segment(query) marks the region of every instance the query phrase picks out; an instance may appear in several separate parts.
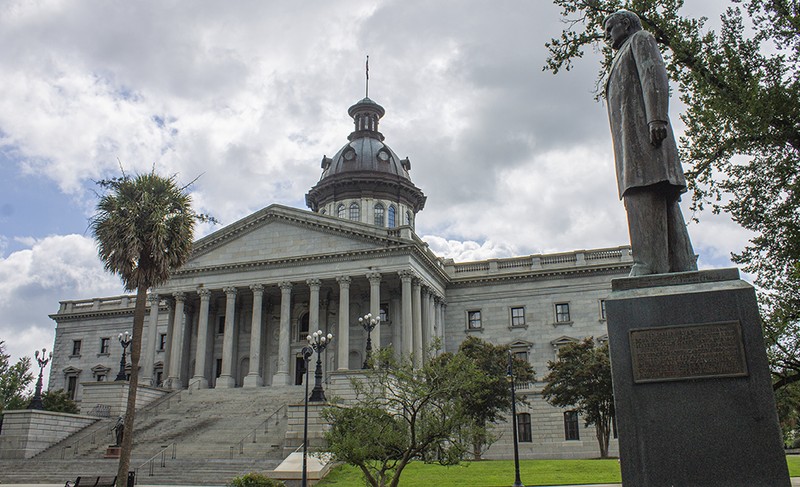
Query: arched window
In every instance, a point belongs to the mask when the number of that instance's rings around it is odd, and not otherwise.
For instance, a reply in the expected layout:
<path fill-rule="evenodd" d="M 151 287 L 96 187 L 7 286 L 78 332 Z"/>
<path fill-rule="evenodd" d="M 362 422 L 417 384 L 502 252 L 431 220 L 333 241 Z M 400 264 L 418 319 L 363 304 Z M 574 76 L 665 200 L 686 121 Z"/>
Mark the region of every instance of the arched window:
<path fill-rule="evenodd" d="M 388 228 L 392 228 L 396 227 L 396 211 L 395 206 L 391 205 L 388 210 Z"/>
<path fill-rule="evenodd" d="M 386 224 L 385 223 L 384 215 L 385 211 L 384 207 L 381 203 L 377 203 L 374 208 L 374 225 L 382 227 Z"/>
<path fill-rule="evenodd" d="M 405 225 L 413 226 L 413 217 L 411 211 L 406 211 L 405 220 Z"/>
<path fill-rule="evenodd" d="M 349 209 L 349 219 L 355 221 L 359 221 L 360 219 L 360 208 L 358 203 L 353 202 L 350 206 Z"/>
<path fill-rule="evenodd" d="M 337 208 L 337 217 L 340 218 L 345 218 L 345 205 L 343 204 L 339 204 Z"/>

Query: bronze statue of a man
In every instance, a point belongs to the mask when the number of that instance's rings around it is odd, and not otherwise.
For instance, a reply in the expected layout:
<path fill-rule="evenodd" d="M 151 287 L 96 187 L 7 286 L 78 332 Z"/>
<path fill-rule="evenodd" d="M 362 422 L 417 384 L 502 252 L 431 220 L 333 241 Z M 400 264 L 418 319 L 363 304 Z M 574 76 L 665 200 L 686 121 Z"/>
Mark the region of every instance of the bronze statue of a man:
<path fill-rule="evenodd" d="M 679 205 L 680 195 L 687 190 L 674 136 L 668 117 L 669 87 L 666 69 L 654 37 L 643 29 L 639 17 L 630 11 L 620 10 L 604 19 L 605 36 L 615 53 L 606 86 L 606 96 L 614 149 L 619 196 L 624 202 L 627 214 L 634 263 L 630 276 L 697 270 L 696 259 Z"/>

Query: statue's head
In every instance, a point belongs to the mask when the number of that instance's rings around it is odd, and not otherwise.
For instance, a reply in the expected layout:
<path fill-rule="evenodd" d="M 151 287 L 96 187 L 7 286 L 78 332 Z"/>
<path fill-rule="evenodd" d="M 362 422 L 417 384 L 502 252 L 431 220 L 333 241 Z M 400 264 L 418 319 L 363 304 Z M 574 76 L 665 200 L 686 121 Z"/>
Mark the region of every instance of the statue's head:
<path fill-rule="evenodd" d="M 627 10 L 618 10 L 605 18 L 603 22 L 606 42 L 610 44 L 613 49 L 618 49 L 627 38 L 634 33 L 642 29 L 641 19 L 634 13 Z"/>

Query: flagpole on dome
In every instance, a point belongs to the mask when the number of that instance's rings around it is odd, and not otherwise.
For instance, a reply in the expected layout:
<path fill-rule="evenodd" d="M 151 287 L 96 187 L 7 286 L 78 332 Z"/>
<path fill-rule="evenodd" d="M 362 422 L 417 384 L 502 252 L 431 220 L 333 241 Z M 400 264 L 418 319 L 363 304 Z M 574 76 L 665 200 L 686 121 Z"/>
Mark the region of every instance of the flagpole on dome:
<path fill-rule="evenodd" d="M 369 57 L 367 54 L 366 59 L 365 72 L 366 76 L 366 80 L 365 97 L 368 98 L 369 80 Z"/>

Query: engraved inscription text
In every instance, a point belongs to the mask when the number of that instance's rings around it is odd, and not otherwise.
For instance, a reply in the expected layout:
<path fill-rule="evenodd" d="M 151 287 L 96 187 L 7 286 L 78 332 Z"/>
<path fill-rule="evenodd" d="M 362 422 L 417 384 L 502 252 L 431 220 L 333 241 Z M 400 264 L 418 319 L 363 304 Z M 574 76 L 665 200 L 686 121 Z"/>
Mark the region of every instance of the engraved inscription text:
<path fill-rule="evenodd" d="M 639 329 L 630 331 L 630 343 L 633 369 L 634 383 L 720 377 L 747 376 L 747 370 L 741 334 L 741 328 L 738 322 L 719 323 Z"/>

